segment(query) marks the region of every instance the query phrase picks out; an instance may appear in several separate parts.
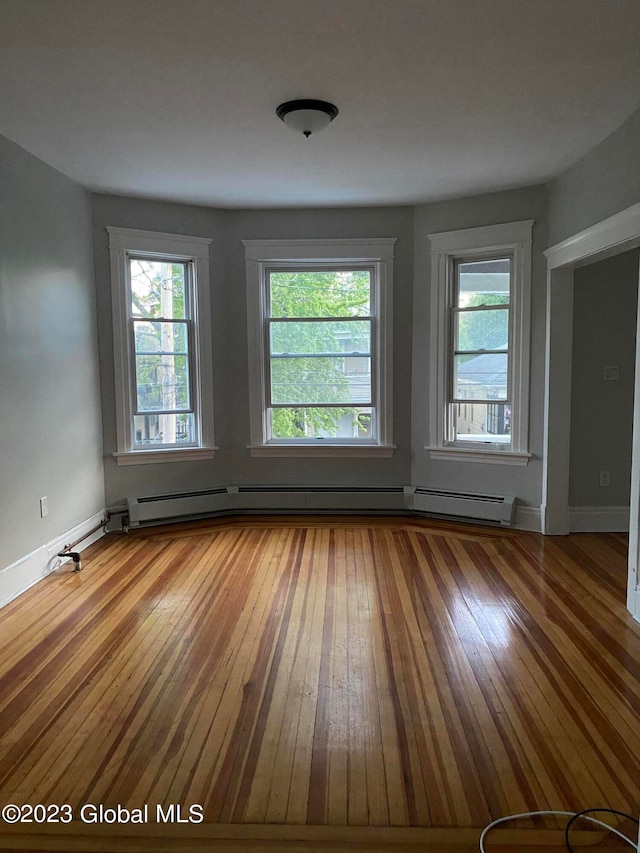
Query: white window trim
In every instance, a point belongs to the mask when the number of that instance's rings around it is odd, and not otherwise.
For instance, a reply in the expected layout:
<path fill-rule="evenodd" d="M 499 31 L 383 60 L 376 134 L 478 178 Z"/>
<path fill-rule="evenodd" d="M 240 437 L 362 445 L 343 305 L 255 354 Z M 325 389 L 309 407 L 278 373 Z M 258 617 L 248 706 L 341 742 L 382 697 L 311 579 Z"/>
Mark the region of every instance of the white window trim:
<path fill-rule="evenodd" d="M 431 250 L 431 337 L 430 356 L 431 362 L 429 442 L 426 448 L 433 459 L 491 463 L 526 466 L 532 455 L 528 449 L 531 269 L 531 256 L 533 219 L 516 222 L 430 234 Z M 449 319 L 451 272 L 454 259 L 476 258 L 480 255 L 495 256 L 503 251 L 513 257 L 512 276 L 511 346 L 510 353 L 510 386 L 513 390 L 512 408 L 513 412 L 511 450 L 502 450 L 494 444 L 484 448 L 453 446 L 447 443 L 445 432 L 449 373 L 451 369 Z"/>
<path fill-rule="evenodd" d="M 247 278 L 247 296 L 250 414 L 250 451 L 252 456 L 293 456 L 326 457 L 345 456 L 370 457 L 391 456 L 395 447 L 392 442 L 392 312 L 393 266 L 395 238 L 372 238 L 366 239 L 270 240 L 244 240 Z M 265 269 L 271 264 L 284 262 L 301 264 L 308 262 L 359 264 L 374 264 L 377 269 L 377 288 L 378 302 L 375 313 L 377 320 L 374 324 L 375 348 L 378 357 L 375 393 L 378 427 L 378 440 L 374 443 L 322 440 L 268 441 L 266 429 L 266 402 L 264 374 L 267 357 L 263 332 L 266 293 L 263 285 Z"/>
<path fill-rule="evenodd" d="M 111 268 L 117 449 L 113 455 L 119 465 L 125 465 L 200 460 L 214 458 L 216 448 L 213 443 L 213 387 L 211 345 L 211 326 L 209 296 L 209 253 L 212 239 L 113 227 L 108 227 Z M 128 333 L 129 311 L 127 301 L 126 272 L 128 253 L 141 253 L 185 260 L 193 263 L 196 296 L 194 308 L 196 346 L 195 351 L 196 367 L 195 390 L 198 412 L 198 445 L 181 448 L 165 447 L 134 448 L 132 406 L 133 395 L 132 352 L 131 337 Z"/>

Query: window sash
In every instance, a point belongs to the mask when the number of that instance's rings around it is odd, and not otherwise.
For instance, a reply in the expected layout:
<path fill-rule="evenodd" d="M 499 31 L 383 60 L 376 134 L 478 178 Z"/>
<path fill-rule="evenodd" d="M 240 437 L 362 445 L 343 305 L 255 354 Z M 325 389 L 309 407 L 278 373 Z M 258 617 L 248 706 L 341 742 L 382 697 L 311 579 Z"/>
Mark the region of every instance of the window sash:
<path fill-rule="evenodd" d="M 304 318 L 303 323 L 319 326 L 320 337 L 332 337 L 331 325 L 335 323 L 348 325 L 356 323 L 361 336 L 367 340 L 367 349 L 337 349 L 314 352 L 309 344 L 306 352 L 274 352 L 275 330 L 280 326 L 297 325 L 301 322 L 299 318 L 266 318 L 266 334 L 269 347 L 266 381 L 266 403 L 268 408 L 322 408 L 367 407 L 373 405 L 374 362 L 372 333 L 373 329 L 373 318 L 359 316 L 346 318 L 336 317 Z M 286 384 L 277 380 L 278 363 L 284 367 L 288 362 L 292 369 L 297 362 L 303 372 L 306 364 L 311 376 L 289 382 L 292 387 L 302 383 L 317 390 L 318 400 L 314 400 L 312 393 L 307 400 L 301 393 L 295 400 L 295 394 L 285 401 L 281 400 Z M 350 359 L 361 359 L 367 362 L 368 370 L 363 374 L 349 374 Z M 330 395 L 332 387 L 343 385 L 335 399 L 323 399 L 320 390 L 324 384 Z M 322 381 L 322 367 L 329 371 L 333 364 L 336 370 L 335 383 Z M 311 365 L 317 359 L 324 360 L 314 369 Z M 362 394 L 362 380 L 366 380 L 366 394 Z M 281 393 L 274 393 L 274 385 L 280 386 Z M 313 373 L 319 373 L 318 381 L 313 381 Z M 340 391 L 346 392 L 344 397 L 339 396 Z M 341 362 L 345 368 L 340 371 Z"/>
<path fill-rule="evenodd" d="M 496 444 L 505 449 L 510 448 L 512 443 L 511 429 L 506 430 L 506 413 L 509 409 L 509 426 L 511 421 L 512 404 L 510 400 L 486 400 L 464 399 L 450 403 L 449 422 L 451 427 L 452 437 L 451 445 L 465 447 L 476 445 Z M 494 410 L 501 409 L 505 422 L 505 432 L 478 432 L 460 433 L 459 428 L 459 421 L 469 422 L 469 415 L 473 424 L 473 412 L 468 412 L 474 405 L 486 406 L 485 420 L 492 422 L 492 426 L 498 427 L 498 413 Z M 464 412 L 458 411 L 464 406 Z"/>
<path fill-rule="evenodd" d="M 362 382 L 354 381 L 350 382 L 347 375 L 342 382 L 339 375 L 335 377 L 335 381 L 322 381 L 322 375 L 308 375 L 301 379 L 286 382 L 280 379 L 273 369 L 270 373 L 270 392 L 271 396 L 268 402 L 268 408 L 288 408 L 304 406 L 308 408 L 323 407 L 341 408 L 346 407 L 360 407 L 373 405 L 373 396 L 371 388 L 371 371 L 365 374 Z M 295 392 L 287 391 L 287 387 L 309 388 L 306 396 L 304 391 L 296 396 Z M 321 365 L 320 370 L 327 365 Z M 330 398 L 333 393 L 336 398 Z M 304 363 L 300 368 L 305 369 Z M 315 394 L 311 392 L 315 388 Z M 322 393 L 324 388 L 326 393 Z"/>
<path fill-rule="evenodd" d="M 508 303 L 503 305 L 487 306 L 477 306 L 466 308 L 462 308 L 452 307 L 452 327 L 451 338 L 454 354 L 459 354 L 492 352 L 506 352 L 510 350 L 511 330 L 511 307 Z M 460 321 L 462 317 L 492 313 L 496 314 L 499 312 L 506 314 L 506 328 L 505 332 L 507 338 L 505 347 L 490 347 L 462 348 L 456 346 L 460 339 Z"/>
<path fill-rule="evenodd" d="M 447 403 L 445 407 L 445 444 L 452 446 L 467 446 L 475 444 L 498 444 L 502 447 L 512 447 L 512 438 L 510 433 L 508 443 L 504 439 L 504 434 L 483 433 L 467 434 L 462 439 L 458 432 L 458 406 L 471 405 L 487 406 L 487 419 L 489 418 L 488 407 L 497 405 L 512 408 L 512 357 L 513 285 L 514 257 L 512 253 L 495 253 L 479 252 L 451 258 L 451 279 L 449 307 L 450 316 L 447 367 Z M 460 267 L 465 265 L 494 260 L 509 260 L 509 301 L 493 304 L 461 305 Z M 498 397 L 486 395 L 475 397 L 464 396 L 455 392 L 460 390 L 458 370 L 459 357 L 506 356 L 505 375 L 506 381 L 505 396 Z M 464 348 L 458 346 L 460 340 L 460 321 L 463 316 L 478 316 L 490 312 L 502 312 L 506 314 L 506 326 L 507 346 Z"/>
<path fill-rule="evenodd" d="M 316 455 L 322 456 L 359 455 L 358 449 L 366 450 L 364 455 L 391 456 L 393 451 L 393 390 L 391 386 L 393 307 L 392 303 L 394 247 L 397 238 L 364 238 L 352 239 L 244 240 L 247 290 L 251 454 L 257 456 Z M 278 362 L 270 357 L 267 319 L 286 319 L 274 315 L 290 315 L 297 320 L 338 320 L 343 323 L 364 318 L 371 322 L 372 402 L 376 406 L 375 437 L 371 439 L 370 412 L 363 413 L 359 430 L 346 427 L 346 420 L 339 421 L 337 431 L 332 421 L 321 416 L 329 408 L 310 405 L 298 415 L 270 407 L 269 366 Z M 318 291 L 273 290 L 274 304 L 270 307 L 270 277 L 275 272 L 288 272 L 293 274 L 271 280 L 282 287 L 294 284 L 326 286 L 338 297 L 330 302 L 303 297 Z M 316 408 L 316 416 L 308 419 L 303 427 L 303 412 Z M 354 360 L 354 372 L 365 373 L 365 366 Z M 382 452 L 367 454 L 365 443 Z M 354 452 L 340 452 L 340 446 L 349 444 Z M 342 345 L 328 346 L 327 350 L 342 350 L 348 348 Z M 307 439 L 315 432 L 325 440 Z M 302 272 L 318 273 L 318 276 L 294 275 Z M 305 444 L 306 450 L 300 453 L 294 448 Z M 336 272 L 352 273 L 344 276 L 327 275 Z M 365 346 L 359 341 L 358 348 L 365 351 Z M 347 440 L 350 435 L 357 436 L 355 441 Z M 345 292 L 334 289 L 345 285 Z M 308 315 L 327 314 L 324 318 Z"/>
<path fill-rule="evenodd" d="M 265 266 L 263 270 L 264 300 L 265 311 L 264 316 L 268 319 L 284 321 L 289 320 L 293 321 L 336 320 L 353 320 L 369 318 L 373 315 L 376 302 L 376 268 L 368 264 L 354 264 L 347 261 L 344 265 L 327 262 L 304 263 L 306 262 L 273 265 Z M 272 293 L 271 276 L 280 273 L 315 273 L 348 273 L 367 272 L 369 279 L 369 311 L 365 314 L 357 314 L 327 315 L 323 317 L 315 317 L 311 315 L 304 315 L 291 317 L 281 316 L 272 312 Z"/>
<path fill-rule="evenodd" d="M 133 391 L 132 415 L 169 414 L 195 413 L 196 409 L 194 402 L 194 357 L 192 341 L 194 340 L 194 325 L 192 320 L 157 318 L 150 319 L 136 316 L 131 318 Z M 181 406 L 177 405 L 160 409 L 156 408 L 148 409 L 140 408 L 140 387 L 138 381 L 139 356 L 149 356 L 186 357 L 187 393 L 187 404 Z M 144 350 L 137 348 L 136 339 L 136 326 L 141 323 L 170 324 L 184 327 L 185 335 L 186 350 Z"/>
<path fill-rule="evenodd" d="M 531 255 L 534 220 L 530 219 L 428 234 L 431 248 L 431 333 L 428 347 L 417 341 L 418 351 L 428 350 L 430 367 L 428 436 L 426 447 L 432 459 L 489 462 L 500 464 L 526 465 L 531 456 L 529 449 L 530 330 Z M 509 292 L 510 315 L 509 360 L 510 441 L 510 447 L 498 442 L 492 447 L 491 435 L 482 442 L 456 442 L 451 425 L 451 408 L 457 404 L 451 403 L 452 323 L 452 310 L 457 298 L 455 271 L 456 264 L 502 260 L 508 257 L 510 261 Z M 478 287 L 464 286 L 464 293 L 482 292 L 483 288 L 478 280 Z M 507 293 L 497 280 L 495 291 Z M 497 300 L 497 305 L 506 303 Z"/>
<path fill-rule="evenodd" d="M 372 438 L 352 437 L 340 437 L 340 443 L 378 443 L 375 392 L 377 378 L 376 373 L 377 368 L 375 347 L 376 317 L 373 311 L 378 305 L 378 293 L 377 270 L 375 266 L 355 264 L 307 263 L 265 267 L 263 274 L 264 302 L 265 310 L 263 320 L 265 360 L 264 375 L 266 439 L 271 443 L 316 443 L 321 440 L 330 443 L 335 439 L 327 437 L 299 436 L 286 438 L 273 438 L 272 413 L 280 409 L 293 409 L 301 411 L 317 409 L 370 409 Z M 369 314 L 334 314 L 285 317 L 271 314 L 271 274 L 281 272 L 299 273 L 310 272 L 334 273 L 366 271 L 369 275 Z M 331 359 L 336 361 L 351 358 L 368 359 L 369 369 L 367 375 L 368 394 L 357 400 L 349 398 L 317 402 L 310 400 L 275 402 L 274 397 L 273 364 L 286 359 L 292 362 L 310 359 Z M 367 325 L 368 348 L 317 352 L 296 352 L 286 353 L 274 352 L 274 328 L 294 324 L 333 324 L 331 323 Z"/>
<path fill-rule="evenodd" d="M 214 457 L 212 371 L 209 295 L 210 251 L 212 240 L 208 238 L 110 226 L 106 226 L 109 246 L 115 387 L 115 446 L 112 452 L 119 466 Z M 135 351 L 131 318 L 155 320 L 184 319 L 184 306 L 192 325 L 189 342 L 191 358 L 191 405 L 195 412 L 166 412 L 138 413 L 135 398 Z M 172 299 L 162 300 L 158 284 L 173 291 Z M 140 338 L 140 349 L 154 349 L 157 343 Z M 171 315 L 155 318 L 146 316 L 154 313 Z M 132 305 L 132 286 L 136 295 L 136 304 Z M 186 401 L 186 394 L 179 398 L 181 407 Z M 169 264 L 174 266 L 161 268 L 159 264 Z M 156 404 L 165 406 L 162 400 L 155 400 Z"/>
<path fill-rule="evenodd" d="M 170 442 L 160 442 L 152 446 L 159 448 L 194 447 L 200 444 L 200 428 L 199 405 L 197 387 L 197 345 L 194 315 L 195 293 L 196 281 L 193 261 L 171 255 L 126 252 L 127 288 L 126 300 L 129 324 L 130 346 L 130 358 L 129 363 L 131 396 L 130 417 L 131 447 L 141 447 L 136 440 L 135 418 L 169 415 L 190 415 L 189 422 L 190 437 L 188 441 Z M 183 268 L 184 296 L 184 316 L 179 318 L 167 317 L 161 314 L 157 316 L 147 316 L 133 312 L 133 306 L 131 276 L 131 266 L 133 261 L 145 261 L 162 264 L 179 265 Z M 145 355 L 158 356 L 164 355 L 186 357 L 187 391 L 188 400 L 186 405 L 176 405 L 160 408 L 145 409 L 139 406 L 140 394 L 138 379 L 138 358 Z M 157 324 L 168 324 L 185 327 L 186 352 L 175 350 L 142 350 L 137 348 L 136 335 L 136 328 L 140 323 Z"/>
<path fill-rule="evenodd" d="M 180 320 L 188 319 L 194 315 L 194 284 L 195 278 L 193 261 L 172 255 L 152 254 L 129 251 L 126 253 L 127 269 L 127 303 L 129 316 L 135 319 L 145 319 L 154 320 L 158 319 L 169 320 L 173 319 Z M 149 317 L 142 314 L 138 315 L 133 310 L 133 304 L 131 278 L 131 265 L 132 261 L 139 261 L 172 265 L 177 265 L 183 267 L 184 297 L 184 317 L 168 318 L 163 316 Z"/>
<path fill-rule="evenodd" d="M 269 443 L 276 445 L 287 445 L 291 442 L 316 446 L 322 443 L 330 444 L 335 440 L 329 437 L 311 435 L 307 436 L 299 436 L 295 438 L 287 437 L 273 437 L 272 413 L 279 408 L 288 408 L 303 412 L 320 408 L 336 408 L 367 409 L 371 411 L 360 412 L 354 419 L 354 425 L 358 418 L 363 415 L 370 418 L 369 431 L 372 435 L 366 436 L 340 437 L 340 444 L 359 446 L 364 445 L 375 445 L 379 443 L 377 437 L 377 422 L 378 413 L 375 407 L 360 405 L 341 406 L 333 404 L 322 405 L 318 404 L 305 406 L 301 405 L 280 407 L 276 406 L 267 408 Z"/>

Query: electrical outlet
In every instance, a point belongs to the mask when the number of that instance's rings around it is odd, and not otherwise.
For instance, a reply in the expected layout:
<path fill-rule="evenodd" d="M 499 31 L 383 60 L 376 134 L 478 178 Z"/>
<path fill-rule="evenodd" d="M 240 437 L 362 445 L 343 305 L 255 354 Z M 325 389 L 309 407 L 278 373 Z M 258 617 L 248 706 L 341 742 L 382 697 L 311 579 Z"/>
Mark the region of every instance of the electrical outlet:
<path fill-rule="evenodd" d="M 604 381 L 619 381 L 619 367 L 615 366 L 604 367 Z"/>
<path fill-rule="evenodd" d="M 45 518 L 48 514 L 48 500 L 46 496 L 40 499 L 40 506 L 41 518 Z"/>
<path fill-rule="evenodd" d="M 599 485 L 602 487 L 606 487 L 610 486 L 610 471 L 600 471 L 599 478 Z"/>

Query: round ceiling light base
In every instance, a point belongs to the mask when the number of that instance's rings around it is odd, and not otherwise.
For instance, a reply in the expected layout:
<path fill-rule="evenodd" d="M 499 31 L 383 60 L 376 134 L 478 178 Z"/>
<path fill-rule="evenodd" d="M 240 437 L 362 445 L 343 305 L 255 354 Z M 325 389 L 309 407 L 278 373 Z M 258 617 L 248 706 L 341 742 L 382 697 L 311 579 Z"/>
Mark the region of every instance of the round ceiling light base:
<path fill-rule="evenodd" d="M 338 107 L 326 101 L 310 99 L 301 99 L 285 102 L 277 107 L 276 114 L 285 124 L 293 130 L 302 133 L 306 138 L 328 126 L 338 114 Z"/>

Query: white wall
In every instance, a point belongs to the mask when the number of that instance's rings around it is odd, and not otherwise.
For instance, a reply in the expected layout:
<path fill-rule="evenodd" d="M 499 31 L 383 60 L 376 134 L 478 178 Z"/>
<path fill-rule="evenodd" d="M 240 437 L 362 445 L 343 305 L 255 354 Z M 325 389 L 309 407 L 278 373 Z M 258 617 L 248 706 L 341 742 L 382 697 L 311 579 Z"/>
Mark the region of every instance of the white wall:
<path fill-rule="evenodd" d="M 0 434 L 3 440 L 0 455 L 0 572 L 104 508 L 104 496 L 96 318 L 90 204 L 87 192 L 4 137 L 0 137 L 0 394 Z M 48 496 L 49 517 L 40 518 L 39 498 Z"/>
<path fill-rule="evenodd" d="M 629 506 L 635 364 L 636 313 L 638 301 L 639 251 L 634 250 L 576 269 L 574 276 L 574 296 L 569 503 L 572 507 Z M 604 381 L 604 367 L 615 366 L 619 368 L 619 380 Z M 599 472 L 610 471 L 610 487 L 599 486 Z"/>

